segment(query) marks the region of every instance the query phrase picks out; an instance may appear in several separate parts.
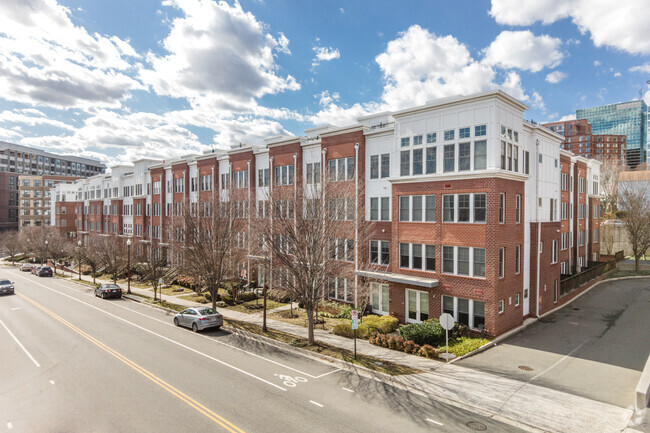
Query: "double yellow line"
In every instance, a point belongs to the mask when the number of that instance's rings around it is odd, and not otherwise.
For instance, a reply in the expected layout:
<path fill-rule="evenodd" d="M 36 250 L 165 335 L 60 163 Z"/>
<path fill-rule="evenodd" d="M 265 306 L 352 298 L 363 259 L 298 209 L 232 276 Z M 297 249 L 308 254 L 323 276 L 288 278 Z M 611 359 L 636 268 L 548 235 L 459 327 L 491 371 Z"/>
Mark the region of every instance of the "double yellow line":
<path fill-rule="evenodd" d="M 147 378 L 165 390 L 190 406 L 231 433 L 244 433 L 244 431 L 198 402 L 137 364 L 113 349 L 106 345 L 69 322 L 25 295 L 18 293 L 16 294 L 28 301 L 36 307 L 57 320 L 88 340 L 97 346 Z"/>

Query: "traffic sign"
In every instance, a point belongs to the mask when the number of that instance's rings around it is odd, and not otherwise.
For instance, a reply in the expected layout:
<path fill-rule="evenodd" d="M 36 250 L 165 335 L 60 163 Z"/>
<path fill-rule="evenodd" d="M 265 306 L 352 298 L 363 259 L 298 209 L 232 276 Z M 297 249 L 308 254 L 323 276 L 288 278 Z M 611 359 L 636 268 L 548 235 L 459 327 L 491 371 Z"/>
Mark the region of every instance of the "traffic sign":
<path fill-rule="evenodd" d="M 358 329 L 358 319 L 353 319 L 352 318 L 351 329 L 355 330 Z"/>
<path fill-rule="evenodd" d="M 454 317 L 447 313 L 443 313 L 439 318 L 440 324 L 444 329 L 449 330 L 453 329 L 455 322 Z"/>
<path fill-rule="evenodd" d="M 358 318 L 358 310 L 352 310 L 351 313 L 351 319 L 353 320 L 357 320 Z"/>

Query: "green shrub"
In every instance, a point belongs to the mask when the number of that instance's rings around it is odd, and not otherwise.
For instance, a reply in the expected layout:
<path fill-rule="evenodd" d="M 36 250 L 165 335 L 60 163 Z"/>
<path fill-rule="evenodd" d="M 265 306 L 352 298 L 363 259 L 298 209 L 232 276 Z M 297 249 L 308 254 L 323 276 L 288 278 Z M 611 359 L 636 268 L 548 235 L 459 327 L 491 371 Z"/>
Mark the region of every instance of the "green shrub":
<path fill-rule="evenodd" d="M 400 336 L 406 340 L 411 340 L 420 345 L 428 344 L 436 347 L 445 341 L 445 331 L 440 324 L 438 320 L 430 320 L 421 323 L 409 324 L 404 326 L 399 329 Z"/>
<path fill-rule="evenodd" d="M 257 299 L 257 295 L 253 292 L 245 292 L 239 294 L 239 300 L 243 302 L 247 302 L 252 301 Z"/>
<path fill-rule="evenodd" d="M 455 323 L 455 324 L 450 333 L 450 338 L 455 339 L 461 338 L 462 337 L 466 338 L 470 336 L 471 332 L 469 326 L 461 323 Z"/>
<path fill-rule="evenodd" d="M 349 305 L 345 305 L 341 310 L 341 312 L 339 316 L 341 318 L 351 319 L 351 312 L 353 309 L 353 307 Z"/>
<path fill-rule="evenodd" d="M 430 345 L 424 345 L 419 348 L 418 355 L 421 356 L 426 357 L 430 359 L 435 359 L 439 357 L 439 350 L 434 347 Z"/>
<path fill-rule="evenodd" d="M 285 290 L 277 289 L 273 289 L 271 290 L 267 290 L 267 298 L 274 301 L 282 303 L 289 303 L 291 299 L 290 294 Z"/>
<path fill-rule="evenodd" d="M 352 338 L 353 336 L 353 331 L 351 328 L 351 324 L 344 323 L 340 323 L 335 326 L 332 331 L 335 335 L 343 336 L 348 338 Z"/>
<path fill-rule="evenodd" d="M 234 302 L 232 296 L 228 295 L 223 295 L 222 297 L 222 301 L 229 305 L 234 305 Z"/>
<path fill-rule="evenodd" d="M 404 338 L 395 336 L 391 336 L 388 340 L 388 346 L 389 348 L 394 350 L 403 351 L 404 349 Z"/>
<path fill-rule="evenodd" d="M 413 352 L 415 348 L 416 344 L 412 340 L 408 340 L 404 342 L 403 347 L 404 352 L 409 354 Z"/>
<path fill-rule="evenodd" d="M 399 322 L 397 318 L 388 315 L 384 316 L 370 315 L 362 318 L 362 324 L 367 326 L 370 329 L 379 333 L 383 334 L 387 334 L 392 332 L 396 330 L 398 326 Z"/>

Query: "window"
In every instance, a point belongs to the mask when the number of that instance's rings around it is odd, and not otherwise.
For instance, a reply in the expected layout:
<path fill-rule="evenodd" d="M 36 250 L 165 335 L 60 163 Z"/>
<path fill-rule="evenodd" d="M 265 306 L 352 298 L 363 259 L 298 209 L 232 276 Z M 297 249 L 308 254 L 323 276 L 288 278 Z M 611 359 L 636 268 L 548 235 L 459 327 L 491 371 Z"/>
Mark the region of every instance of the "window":
<path fill-rule="evenodd" d="M 521 221 L 521 196 L 522 195 L 518 194 L 516 196 L 516 223 L 520 223 Z"/>
<path fill-rule="evenodd" d="M 523 151 L 524 163 L 524 173 L 526 174 L 530 174 L 530 155 L 529 151 Z"/>
<path fill-rule="evenodd" d="M 458 171 L 466 171 L 470 170 L 471 166 L 471 143 L 466 142 L 464 143 L 459 143 Z"/>
<path fill-rule="evenodd" d="M 520 273 L 521 261 L 521 247 L 522 246 L 518 245 L 515 248 L 515 273 L 518 274 Z"/>
<path fill-rule="evenodd" d="M 501 314 L 504 312 L 504 304 L 505 306 L 504 300 L 499 300 L 498 303 L 498 313 Z"/>
<path fill-rule="evenodd" d="M 598 229 L 594 229 L 593 232 L 593 243 L 598 243 L 599 241 L 599 231 Z"/>
<path fill-rule="evenodd" d="M 370 160 L 370 179 L 378 179 L 379 177 L 379 155 L 371 155 Z"/>
<path fill-rule="evenodd" d="M 504 278 L 505 274 L 505 248 L 500 248 L 499 251 L 499 278 Z"/>
<path fill-rule="evenodd" d="M 381 315 L 385 315 L 389 314 L 389 285 L 385 284 L 374 283 L 370 283 L 371 297 L 370 301 L 372 308 L 373 313 Z"/>
<path fill-rule="evenodd" d="M 412 151 L 413 155 L 412 154 L 413 161 L 412 174 L 415 175 L 421 175 L 423 172 L 423 149 L 415 149 Z"/>
<path fill-rule="evenodd" d="M 230 177 L 229 173 L 224 173 L 222 174 L 221 175 L 221 188 L 222 190 L 226 190 L 229 189 L 230 181 Z"/>
<path fill-rule="evenodd" d="M 447 141 L 454 140 L 455 138 L 455 130 L 447 130 L 445 131 L 444 132 L 444 140 Z"/>
<path fill-rule="evenodd" d="M 459 298 L 443 295 L 442 298 L 442 309 L 443 313 L 447 313 L 453 316 L 457 322 L 468 326 L 474 329 L 484 329 L 485 321 L 485 306 L 484 302 L 470 299 Z"/>
<path fill-rule="evenodd" d="M 551 263 L 553 264 L 557 263 L 558 259 L 558 241 L 556 240 L 552 240 L 551 251 Z"/>
<path fill-rule="evenodd" d="M 486 169 L 486 161 L 487 157 L 486 140 L 481 140 L 474 143 L 474 170 L 479 170 Z"/>
<path fill-rule="evenodd" d="M 353 298 L 354 286 L 352 280 L 341 277 L 330 277 L 328 281 L 328 298 L 350 303 L 353 302 Z"/>
<path fill-rule="evenodd" d="M 408 151 L 401 151 L 400 158 L 400 176 L 409 176 L 410 174 L 410 151 L 406 150 Z"/>
<path fill-rule="evenodd" d="M 561 262 L 560 266 L 561 272 L 562 275 L 566 275 L 568 273 L 567 271 L 568 267 L 568 263 L 566 262 Z"/>
<path fill-rule="evenodd" d="M 370 221 L 390 221 L 390 197 L 370 197 Z"/>
<path fill-rule="evenodd" d="M 258 169 L 258 187 L 267 187 L 269 186 L 270 176 L 270 171 L 267 167 L 263 169 Z"/>
<path fill-rule="evenodd" d="M 389 250 L 389 241 L 370 240 L 370 263 L 375 264 L 388 265 L 390 257 Z"/>
<path fill-rule="evenodd" d="M 561 218 L 562 220 L 566 220 L 569 219 L 569 203 L 563 202 L 565 203 L 561 203 Z"/>
<path fill-rule="evenodd" d="M 435 147 L 429 147 L 427 148 L 426 149 L 426 174 L 436 173 L 436 152 L 437 148 Z"/>
<path fill-rule="evenodd" d="M 517 293 L 515 295 L 515 306 L 519 306 L 520 304 L 520 295 L 521 294 Z"/>
<path fill-rule="evenodd" d="M 470 194 L 457 194 L 458 208 L 458 217 L 457 222 L 470 222 Z"/>
<path fill-rule="evenodd" d="M 473 193 L 474 199 L 474 222 L 486 222 L 486 193 Z"/>
<path fill-rule="evenodd" d="M 506 168 L 506 143 L 505 141 L 501 141 L 501 150 L 500 159 L 501 163 L 500 168 L 503 170 L 507 169 Z"/>
<path fill-rule="evenodd" d="M 550 199 L 550 221 L 555 221 L 556 217 L 556 211 L 557 203 L 557 199 Z"/>
<path fill-rule="evenodd" d="M 562 173 L 561 176 L 561 189 L 564 191 L 568 191 L 569 189 L 569 175 L 566 173 Z"/>
<path fill-rule="evenodd" d="M 431 143 L 435 143 L 437 139 L 437 133 L 428 133 L 426 137 L 427 138 L 426 142 L 429 144 Z"/>
<path fill-rule="evenodd" d="M 455 144 L 445 145 L 443 148 L 444 152 L 443 167 L 443 172 L 451 172 L 455 171 Z"/>
<path fill-rule="evenodd" d="M 505 223 L 505 199 L 506 197 L 505 193 L 501 193 L 500 196 L 499 218 L 499 223 Z"/>
<path fill-rule="evenodd" d="M 435 195 L 429 195 L 425 196 L 419 195 L 413 195 L 409 196 L 400 196 L 399 201 L 399 209 L 400 221 L 405 222 L 435 222 L 435 210 L 436 206 L 435 199 Z"/>
<path fill-rule="evenodd" d="M 435 246 L 431 245 L 411 243 L 400 243 L 400 268 L 406 268 L 418 270 L 435 271 Z"/>
<path fill-rule="evenodd" d="M 204 175 L 200 176 L 200 191 L 210 191 L 212 188 L 212 174 L 208 174 L 210 175 Z"/>
<path fill-rule="evenodd" d="M 401 138 L 401 147 L 406 147 L 410 146 L 410 137 L 405 137 Z"/>
<path fill-rule="evenodd" d="M 557 303 L 558 299 L 558 281 L 556 278 L 554 281 L 554 303 Z"/>
<path fill-rule="evenodd" d="M 561 234 L 561 250 L 565 250 L 568 249 L 569 245 L 569 233 L 567 232 Z"/>
<path fill-rule="evenodd" d="M 485 248 L 479 248 L 456 246 L 442 246 L 443 262 L 443 273 L 459 275 L 462 276 L 485 277 Z"/>
<path fill-rule="evenodd" d="M 429 317 L 429 311 L 428 292 L 411 290 L 412 289 L 406 289 L 407 309 L 406 322 L 416 323 L 427 320 Z"/>
<path fill-rule="evenodd" d="M 280 186 L 293 185 L 294 179 L 294 165 L 285 165 L 283 166 L 275 166 L 274 178 L 274 184 Z"/>
<path fill-rule="evenodd" d="M 349 239 L 338 238 L 330 240 L 330 251 L 331 259 L 335 260 L 344 261 L 354 261 L 354 239 Z"/>
<path fill-rule="evenodd" d="M 182 178 L 175 178 L 174 181 L 174 193 L 183 193 L 184 191 L 184 179 Z"/>
<path fill-rule="evenodd" d="M 382 154 L 381 157 L 381 169 L 380 174 L 381 178 L 386 178 L 390 176 L 390 154 Z"/>
<path fill-rule="evenodd" d="M 422 135 L 418 135 L 413 137 L 413 144 L 414 146 L 423 144 L 422 143 L 423 137 Z"/>
<path fill-rule="evenodd" d="M 474 132 L 475 137 L 481 136 L 485 136 L 486 134 L 486 125 L 478 125 L 476 126 L 475 127 L 475 134 Z"/>
<path fill-rule="evenodd" d="M 470 129 L 469 127 L 459 128 L 459 138 L 469 138 L 470 136 Z"/>

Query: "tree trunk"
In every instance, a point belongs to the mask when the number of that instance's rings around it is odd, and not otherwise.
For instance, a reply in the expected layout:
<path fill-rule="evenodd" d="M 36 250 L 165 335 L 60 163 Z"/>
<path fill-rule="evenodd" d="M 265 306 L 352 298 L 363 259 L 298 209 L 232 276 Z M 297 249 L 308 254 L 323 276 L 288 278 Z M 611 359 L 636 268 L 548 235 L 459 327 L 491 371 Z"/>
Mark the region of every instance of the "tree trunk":
<path fill-rule="evenodd" d="M 157 299 L 157 283 L 154 282 L 153 286 L 154 292 L 154 301 L 158 300 Z"/>
<path fill-rule="evenodd" d="M 263 333 L 268 331 L 267 326 L 267 288 L 266 283 L 263 288 L 263 322 L 262 329 Z"/>
<path fill-rule="evenodd" d="M 307 317 L 308 321 L 308 344 L 312 345 L 315 342 L 314 337 L 314 326 L 313 307 L 308 307 L 306 306 Z"/>
<path fill-rule="evenodd" d="M 217 288 L 211 287 L 209 290 L 210 295 L 211 293 L 211 298 L 212 308 L 216 310 L 216 304 L 217 300 L 216 299 L 218 292 L 218 286 Z"/>
<path fill-rule="evenodd" d="M 635 254 L 635 272 L 638 272 L 639 270 L 639 255 Z"/>

